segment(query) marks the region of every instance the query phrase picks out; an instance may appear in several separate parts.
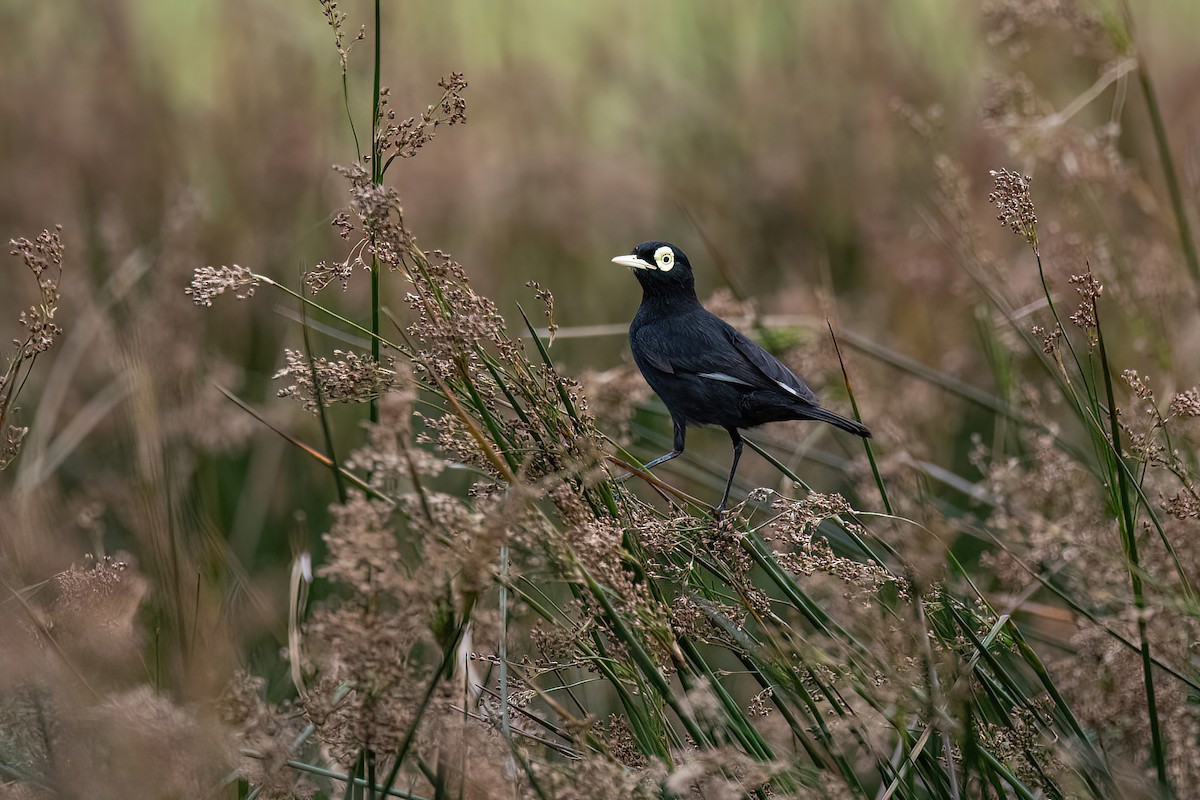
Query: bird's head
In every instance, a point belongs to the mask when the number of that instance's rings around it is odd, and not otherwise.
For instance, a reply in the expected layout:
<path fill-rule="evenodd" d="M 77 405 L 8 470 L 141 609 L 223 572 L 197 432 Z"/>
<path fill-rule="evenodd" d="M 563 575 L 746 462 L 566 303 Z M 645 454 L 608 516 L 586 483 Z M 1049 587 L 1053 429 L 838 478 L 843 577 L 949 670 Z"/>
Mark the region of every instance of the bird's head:
<path fill-rule="evenodd" d="M 681 294 L 694 296 L 695 290 L 694 277 L 687 256 L 676 246 L 662 241 L 650 241 L 636 245 L 630 254 L 613 258 L 612 262 L 619 265 L 630 267 L 647 295 L 662 295 Z"/>

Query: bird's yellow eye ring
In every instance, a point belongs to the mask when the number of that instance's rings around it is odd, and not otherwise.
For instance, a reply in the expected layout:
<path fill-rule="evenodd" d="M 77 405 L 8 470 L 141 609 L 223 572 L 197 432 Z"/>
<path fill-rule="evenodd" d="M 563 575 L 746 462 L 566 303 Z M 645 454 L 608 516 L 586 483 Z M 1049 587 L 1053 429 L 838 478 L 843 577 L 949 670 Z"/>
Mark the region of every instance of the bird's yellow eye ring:
<path fill-rule="evenodd" d="M 660 271 L 666 272 L 671 270 L 675 263 L 674 251 L 668 246 L 664 246 L 657 249 L 654 255 L 655 262 Z"/>

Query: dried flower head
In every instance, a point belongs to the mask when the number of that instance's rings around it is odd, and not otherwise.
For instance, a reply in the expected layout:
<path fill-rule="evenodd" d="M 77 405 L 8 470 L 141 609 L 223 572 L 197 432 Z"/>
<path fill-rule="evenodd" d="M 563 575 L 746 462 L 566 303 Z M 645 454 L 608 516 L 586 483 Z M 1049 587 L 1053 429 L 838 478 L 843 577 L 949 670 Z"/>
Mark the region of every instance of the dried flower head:
<path fill-rule="evenodd" d="M 10 240 L 10 254 L 19 257 L 38 285 L 39 300 L 18 315 L 18 320 L 25 332 L 23 337 L 11 340 L 15 350 L 0 373 L 0 471 L 16 460 L 29 428 L 10 423 L 16 404 L 16 400 L 28 377 L 38 355 L 50 349 L 63 330 L 54 320 L 60 296 L 59 292 L 64 250 L 60 226 L 52 231 L 44 230 L 32 240 L 24 237 Z"/>
<path fill-rule="evenodd" d="M 1096 279 L 1092 272 L 1070 276 L 1069 283 L 1076 287 L 1081 299 L 1076 311 L 1070 317 L 1071 321 L 1083 330 L 1087 334 L 1089 341 L 1093 346 L 1096 342 L 1098 321 L 1096 314 L 1096 302 L 1103 290 L 1103 285 Z"/>
<path fill-rule="evenodd" d="M 403 225 L 403 211 L 397 191 L 384 184 L 373 183 L 371 172 L 361 162 L 347 166 L 335 166 L 334 170 L 350 182 L 349 213 L 340 214 L 332 221 L 342 237 L 348 240 L 357 229 L 361 236 L 337 271 L 345 275 L 354 265 L 370 269 L 372 256 L 391 270 L 401 269 L 406 252 L 416 244 Z"/>
<path fill-rule="evenodd" d="M 306 800 L 317 794 L 319 788 L 309 780 L 305 773 L 289 768 L 286 762 L 295 756 L 294 742 L 303 736 L 304 718 L 299 715 L 267 703 L 264 697 L 266 680 L 238 669 L 234 674 L 216 707 L 222 721 L 235 729 L 242 756 L 237 772 L 246 779 L 263 800 Z"/>
<path fill-rule="evenodd" d="M 25 426 L 7 425 L 0 439 L 0 470 L 4 470 L 14 462 L 19 454 L 24 438 L 28 433 L 29 428 Z"/>
<path fill-rule="evenodd" d="M 798 574 L 806 575 L 825 573 L 836 577 L 850 586 L 857 587 L 859 593 L 872 593 L 887 584 L 894 584 L 902 596 L 907 594 L 907 586 L 880 564 L 862 562 L 836 555 L 825 537 L 817 532 L 818 526 L 826 520 L 837 518 L 841 525 L 861 535 L 865 532 L 848 517 L 854 512 L 842 495 L 812 492 L 802 500 L 790 500 L 778 495 L 771 506 L 779 513 L 766 527 L 770 537 L 790 544 L 790 551 L 775 554 L 781 565 Z"/>
<path fill-rule="evenodd" d="M 1057 349 L 1059 341 L 1063 334 L 1063 329 L 1057 322 L 1048 332 L 1043 326 L 1034 326 L 1031 330 L 1032 335 L 1041 339 L 1043 352 L 1047 355 L 1053 355 Z"/>
<path fill-rule="evenodd" d="M 1005 226 L 1024 239 L 1036 252 L 1038 247 L 1037 232 L 1037 219 L 1030 194 L 1030 185 L 1032 178 L 1003 168 L 990 172 L 995 182 L 994 190 L 989 195 L 989 202 L 998 208 L 997 219 Z"/>
<path fill-rule="evenodd" d="M 365 39 L 365 28 L 361 27 L 349 45 L 345 44 L 345 33 L 343 27 L 348 15 L 339 10 L 338 3 L 333 0 L 319 0 L 326 22 L 334 33 L 334 43 L 339 55 L 342 74 L 346 74 L 348 66 L 348 57 L 354 43 Z"/>
<path fill-rule="evenodd" d="M 1180 491 L 1168 497 L 1161 497 L 1161 505 L 1166 512 L 1177 519 L 1181 520 L 1200 519 L 1200 498 L 1194 492 Z"/>
<path fill-rule="evenodd" d="M 24 237 L 10 240 L 10 254 L 19 257 L 31 272 L 39 287 L 40 297 L 39 303 L 30 307 L 19 315 L 19 322 L 26 331 L 24 342 L 15 342 L 20 348 L 20 358 L 29 358 L 49 349 L 63 330 L 53 320 L 57 310 L 64 246 L 61 237 L 61 226 L 56 226 L 55 231 L 44 230 L 33 240 Z"/>
<path fill-rule="evenodd" d="M 44 280 L 54 280 L 55 274 L 60 273 L 64 248 L 61 237 L 61 226 L 56 226 L 54 232 L 45 229 L 32 240 L 22 237 L 10 241 L 11 250 L 10 254 L 20 256 L 25 264 L 33 273 L 40 283 Z"/>
<path fill-rule="evenodd" d="M 1173 416 L 1190 418 L 1200 416 L 1200 387 L 1194 387 L 1183 392 L 1177 393 L 1172 399 L 1169 408 Z"/>
<path fill-rule="evenodd" d="M 415 398 L 415 392 L 405 389 L 394 389 L 381 394 L 378 403 L 380 418 L 378 423 L 367 423 L 367 443 L 351 452 L 346 461 L 347 467 L 367 476 L 371 486 L 394 496 L 411 481 L 415 474 L 423 478 L 439 475 L 445 467 L 445 463 L 426 450 L 414 446 L 412 442 L 412 402 Z M 397 385 L 409 383 L 406 379 L 396 381 Z"/>
<path fill-rule="evenodd" d="M 1154 398 L 1153 390 L 1148 385 L 1148 379 L 1142 376 L 1135 370 L 1126 370 L 1122 372 L 1122 378 L 1139 399 L 1147 400 L 1153 402 Z"/>
<path fill-rule="evenodd" d="M 309 290 L 316 294 L 334 281 L 339 282 L 343 291 L 347 291 L 350 277 L 356 266 L 370 272 L 372 267 L 363 256 L 377 251 L 368 236 L 360 236 L 345 257 L 338 262 L 321 261 L 311 270 L 305 273 L 304 280 Z M 363 193 L 360 189 L 368 183 L 366 171 L 360 164 L 355 167 L 339 171 L 351 179 L 352 191 L 356 199 L 353 205 L 360 220 L 365 222 L 367 209 L 363 203 L 369 200 L 384 203 L 384 207 L 370 215 L 370 219 L 386 221 L 393 211 L 400 212 L 398 200 L 385 192 L 381 195 L 377 192 Z M 335 216 L 332 223 L 341 238 L 348 241 L 357 229 L 350 212 L 342 211 Z"/>
<path fill-rule="evenodd" d="M 554 338 L 558 328 L 554 318 L 554 301 L 553 294 L 547 289 L 543 289 L 537 281 L 531 280 L 526 283 L 526 286 L 534 290 L 535 297 L 543 303 L 548 324 L 547 326 L 549 343 L 553 344 Z"/>
<path fill-rule="evenodd" d="M 396 158 L 411 158 L 434 138 L 437 127 L 444 125 L 451 126 L 465 122 L 466 104 L 462 94 L 467 85 L 462 73 L 454 72 L 438 81 L 438 85 L 444 92 L 437 103 L 431 105 L 418 117 L 410 117 L 399 123 L 395 122 L 396 117 L 395 110 L 388 107 L 390 93 L 385 87 L 381 92 L 381 102 L 388 124 L 381 127 L 377 135 L 378 151 L 384 159 L 384 169 Z"/>
<path fill-rule="evenodd" d="M 132 654 L 141 643 L 143 631 L 139 623 L 139 608 L 148 588 L 145 580 L 125 561 L 108 557 L 88 557 L 55 576 L 56 598 L 50 608 L 55 636 L 72 652 L 86 653 L 87 657 L 116 669 L 130 664 Z"/>
<path fill-rule="evenodd" d="M 336 261 L 322 261 L 304 275 L 308 289 L 316 293 L 336 281 L 346 290 L 354 268 L 373 269 L 375 261 L 391 270 L 401 270 L 417 245 L 405 227 L 399 195 L 394 189 L 377 181 L 368 156 L 365 163 L 334 167 L 335 171 L 350 181 L 350 199 L 348 211 L 339 212 L 332 221 L 341 238 L 350 241 L 357 231 L 357 238 L 346 256 Z M 377 134 L 377 151 L 384 160 L 380 172 L 385 171 L 395 158 L 409 158 L 433 139 L 437 126 L 465 123 L 465 102 L 460 94 L 467 84 L 460 73 L 453 73 L 438 84 L 444 93 L 437 104 L 430 105 L 422 115 L 396 124 L 396 112 L 390 108 L 390 89 L 381 89 L 381 106 L 386 123 Z M 325 3 L 327 19 L 336 31 L 344 17 L 337 12 L 336 3 Z M 339 51 L 345 59 L 339 40 Z"/>
<path fill-rule="evenodd" d="M 335 349 L 333 360 L 319 358 L 312 362 L 301 352 L 285 348 L 286 365 L 273 376 L 276 380 L 286 379 L 292 382 L 278 391 L 278 397 L 294 397 L 300 400 L 308 411 L 316 413 L 318 390 L 321 403 L 326 406 L 336 403 L 363 403 L 377 397 L 391 387 L 396 377 L 394 371 L 377 363 L 369 356 Z M 319 386 L 313 387 L 314 372 Z"/>
<path fill-rule="evenodd" d="M 321 261 L 311 270 L 305 273 L 303 282 L 314 295 L 335 281 L 339 282 L 343 292 L 348 289 L 349 281 L 355 263 L 361 263 L 348 256 L 345 260 L 331 263 L 327 261 Z"/>
<path fill-rule="evenodd" d="M 234 292 L 237 299 L 245 299 L 251 297 L 260 280 L 250 269 L 235 265 L 218 267 L 207 266 L 196 269 L 190 286 L 184 291 L 196 305 L 211 306 L 213 299 L 228 291 Z"/>
<path fill-rule="evenodd" d="M 763 717 L 768 717 L 773 709 L 767 704 L 769 699 L 773 696 L 774 692 L 772 687 L 768 687 L 754 695 L 747 707 L 747 711 L 750 716 Z"/>

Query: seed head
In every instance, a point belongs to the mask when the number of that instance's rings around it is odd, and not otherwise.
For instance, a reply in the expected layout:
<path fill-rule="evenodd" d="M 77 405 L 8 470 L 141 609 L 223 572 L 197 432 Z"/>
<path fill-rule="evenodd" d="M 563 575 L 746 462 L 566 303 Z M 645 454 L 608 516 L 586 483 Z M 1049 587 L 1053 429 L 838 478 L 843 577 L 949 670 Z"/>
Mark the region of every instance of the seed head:
<path fill-rule="evenodd" d="M 542 288 L 537 281 L 531 280 L 526 282 L 526 286 L 534 290 L 536 298 L 544 303 L 545 311 L 545 315 L 548 321 L 547 329 L 549 334 L 549 343 L 553 344 L 554 339 L 558 326 L 554 318 L 554 298 L 550 290 Z"/>
<path fill-rule="evenodd" d="M 1200 519 L 1200 500 L 1192 493 L 1185 491 L 1179 491 L 1169 497 L 1161 497 L 1162 508 L 1169 514 L 1177 519 L 1182 520 Z"/>
<path fill-rule="evenodd" d="M 1171 414 L 1180 417 L 1200 417 L 1200 387 L 1194 387 L 1188 390 L 1175 394 L 1169 406 Z"/>
<path fill-rule="evenodd" d="M 1122 374 L 1122 378 L 1131 389 L 1137 397 L 1143 400 L 1154 401 L 1154 395 L 1153 391 L 1148 384 L 1148 379 L 1142 376 L 1135 370 L 1125 370 Z"/>
<path fill-rule="evenodd" d="M 61 237 L 61 226 L 56 226 L 53 232 L 45 229 L 33 240 L 23 237 L 9 241 L 11 255 L 20 257 L 37 282 L 40 293 L 40 301 L 19 314 L 19 322 L 26 331 L 26 340 L 13 342 L 20 347 L 20 358 L 30 358 L 49 349 L 62 332 L 62 328 L 53 321 L 58 305 L 64 247 Z"/>
<path fill-rule="evenodd" d="M 15 461 L 20 452 L 23 441 L 29 430 L 27 426 L 7 425 L 0 437 L 0 470 L 4 469 Z"/>
<path fill-rule="evenodd" d="M 1098 332 L 1098 322 L 1096 314 L 1096 301 L 1102 293 L 1103 287 L 1091 272 L 1071 276 L 1069 283 L 1075 286 L 1080 296 L 1080 303 L 1075 312 L 1070 316 L 1071 321 L 1085 331 L 1091 344 L 1096 344 Z"/>
<path fill-rule="evenodd" d="M 379 152 L 384 156 L 385 164 L 393 158 L 410 158 L 433 139 L 438 127 L 444 125 L 451 126 L 465 122 L 466 103 L 462 95 L 468 84 L 462 74 L 455 72 L 441 79 L 437 85 L 444 91 L 437 104 L 430 105 L 419 117 L 410 117 L 397 124 L 395 110 L 388 108 L 387 89 L 381 93 L 384 116 L 391 122 L 381 128 L 377 135 Z"/>
<path fill-rule="evenodd" d="M 279 397 L 296 397 L 311 412 L 317 412 L 317 392 L 313 384 L 314 371 L 319 385 L 320 398 L 325 407 L 335 403 L 361 403 L 377 397 L 391 387 L 395 379 L 395 371 L 376 362 L 370 356 L 335 350 L 333 360 L 319 358 L 311 363 L 303 352 L 285 349 L 286 365 L 273 376 L 276 380 L 287 379 L 292 382 L 277 392 Z"/>
<path fill-rule="evenodd" d="M 989 195 L 989 202 L 997 207 L 997 218 L 1003 225 L 1022 237 L 1036 252 L 1038 245 L 1036 228 L 1037 219 L 1030 195 L 1031 177 L 1002 168 L 990 172 L 995 182 L 994 190 Z"/>
<path fill-rule="evenodd" d="M 259 283 L 258 277 L 248 269 L 235 264 L 231 266 L 212 267 L 208 266 L 195 269 L 191 285 L 184 291 L 196 305 L 211 306 L 214 298 L 228 291 L 233 291 L 238 300 L 251 297 Z"/>
<path fill-rule="evenodd" d="M 1043 352 L 1047 355 L 1053 355 L 1057 348 L 1058 342 L 1062 336 L 1064 330 L 1056 323 L 1049 331 L 1041 326 L 1033 326 L 1031 332 L 1034 336 L 1042 339 L 1043 347 Z"/>

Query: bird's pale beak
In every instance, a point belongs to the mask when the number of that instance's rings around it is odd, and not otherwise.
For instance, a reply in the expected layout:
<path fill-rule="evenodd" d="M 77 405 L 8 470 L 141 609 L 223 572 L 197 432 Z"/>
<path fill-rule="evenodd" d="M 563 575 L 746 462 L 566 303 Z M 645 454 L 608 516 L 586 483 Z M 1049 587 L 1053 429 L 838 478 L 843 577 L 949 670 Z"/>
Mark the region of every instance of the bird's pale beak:
<path fill-rule="evenodd" d="M 656 266 L 635 255 L 623 255 L 611 259 L 613 263 L 624 266 L 636 269 L 655 270 Z"/>

